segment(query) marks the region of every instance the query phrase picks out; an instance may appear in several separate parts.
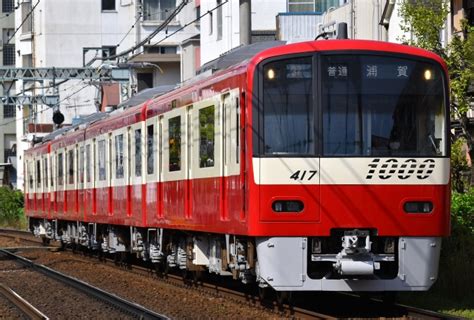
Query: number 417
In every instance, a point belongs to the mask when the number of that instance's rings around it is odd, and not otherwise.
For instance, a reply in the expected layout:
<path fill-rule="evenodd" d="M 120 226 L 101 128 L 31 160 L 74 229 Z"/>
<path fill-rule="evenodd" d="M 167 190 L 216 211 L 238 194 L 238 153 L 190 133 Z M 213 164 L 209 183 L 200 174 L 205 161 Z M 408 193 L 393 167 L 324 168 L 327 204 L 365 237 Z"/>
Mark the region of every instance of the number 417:
<path fill-rule="evenodd" d="M 316 170 L 297 170 L 297 171 L 293 173 L 290 177 L 290 179 L 298 180 L 302 181 L 305 180 L 305 176 L 306 178 L 306 180 L 309 181 L 313 179 L 317 172 Z"/>

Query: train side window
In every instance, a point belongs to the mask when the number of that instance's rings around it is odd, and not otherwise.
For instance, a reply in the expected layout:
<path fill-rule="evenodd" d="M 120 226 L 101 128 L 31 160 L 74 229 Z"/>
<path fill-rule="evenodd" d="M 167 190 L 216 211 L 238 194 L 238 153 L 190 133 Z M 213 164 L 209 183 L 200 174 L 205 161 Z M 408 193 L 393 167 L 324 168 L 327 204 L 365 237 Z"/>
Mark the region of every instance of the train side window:
<path fill-rule="evenodd" d="M 69 150 L 68 153 L 68 184 L 73 184 L 74 182 L 74 150 Z"/>
<path fill-rule="evenodd" d="M 148 126 L 147 127 L 147 174 L 152 174 L 154 173 L 155 163 L 155 155 L 154 157 L 155 149 L 154 129 L 154 125 L 150 125 Z"/>
<path fill-rule="evenodd" d="M 214 157 L 215 135 L 215 106 L 209 106 L 199 110 L 199 158 L 200 168 L 213 167 L 215 161 Z"/>
<path fill-rule="evenodd" d="M 235 132 L 236 138 L 235 136 L 236 142 L 236 152 L 235 154 L 236 160 L 235 160 L 237 164 L 239 163 L 240 153 L 240 129 L 239 131 L 240 125 L 240 111 L 239 98 L 236 98 L 235 104 L 236 122 Z"/>
<path fill-rule="evenodd" d="M 50 164 L 50 185 L 53 189 L 54 187 L 54 174 L 55 170 L 54 165 L 54 156 L 53 156 L 49 159 L 51 159 Z"/>
<path fill-rule="evenodd" d="M 99 177 L 99 181 L 103 181 L 106 180 L 106 147 L 105 140 L 100 140 L 98 143 L 98 165 Z"/>
<path fill-rule="evenodd" d="M 80 147 L 79 156 L 79 181 L 81 184 L 84 183 L 84 171 L 85 167 L 84 154 L 84 146 L 82 146 Z"/>
<path fill-rule="evenodd" d="M 115 136 L 115 166 L 116 170 L 115 175 L 116 173 L 116 179 L 120 179 L 124 177 L 124 143 L 123 134 L 122 134 Z"/>
<path fill-rule="evenodd" d="M 177 171 L 181 170 L 181 116 L 177 116 L 169 119 L 168 121 L 169 133 L 169 138 L 168 142 L 169 146 L 169 172 Z"/>
<path fill-rule="evenodd" d="M 58 168 L 58 185 L 61 186 L 62 186 L 64 182 L 63 177 L 64 173 L 63 160 L 63 154 L 61 153 L 59 153 L 58 156 L 57 164 Z"/>
<path fill-rule="evenodd" d="M 44 182 L 45 192 L 48 186 L 48 160 L 47 155 L 44 159 L 43 163 L 44 173 Z"/>
<path fill-rule="evenodd" d="M 91 182 L 91 145 L 90 144 L 86 145 L 85 153 L 87 154 L 85 155 L 86 159 L 85 164 L 86 164 L 85 168 L 86 174 L 86 181 L 87 183 Z"/>
<path fill-rule="evenodd" d="M 41 165 L 40 160 L 37 160 L 36 163 L 36 180 L 37 188 L 40 188 L 41 186 Z"/>
<path fill-rule="evenodd" d="M 141 157 L 142 152 L 141 147 L 142 149 L 142 131 L 141 129 L 137 129 L 134 131 L 135 133 L 135 175 L 136 177 L 140 177 L 142 174 L 142 155 Z"/>

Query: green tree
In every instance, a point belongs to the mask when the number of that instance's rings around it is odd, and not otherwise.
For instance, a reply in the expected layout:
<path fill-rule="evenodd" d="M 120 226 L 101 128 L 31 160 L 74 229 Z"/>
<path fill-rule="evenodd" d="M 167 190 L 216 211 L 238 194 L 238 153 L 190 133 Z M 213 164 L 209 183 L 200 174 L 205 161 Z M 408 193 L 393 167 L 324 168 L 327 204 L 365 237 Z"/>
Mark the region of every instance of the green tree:
<path fill-rule="evenodd" d="M 0 187 L 0 223 L 11 226 L 17 226 L 22 218 L 23 216 L 23 206 L 24 200 L 22 192 L 18 190 L 14 190 L 10 188 L 6 187 Z"/>
<path fill-rule="evenodd" d="M 468 25 L 465 20 L 462 23 L 462 30 L 454 34 L 450 42 L 445 46 L 442 45 L 440 36 L 445 26 L 445 22 L 449 11 L 449 0 L 404 0 L 401 4 L 399 12 L 401 17 L 401 29 L 412 35 L 409 39 L 405 36 L 401 37 L 401 40 L 408 44 L 420 47 L 434 52 L 444 58 L 448 66 L 450 81 L 450 103 L 451 117 L 459 120 L 462 134 L 465 139 L 468 146 L 471 159 L 474 159 L 474 137 L 469 130 L 469 119 L 467 114 L 474 97 L 469 95 L 469 87 L 474 81 L 474 27 Z M 471 181 L 474 181 L 474 166 L 471 166 Z"/>

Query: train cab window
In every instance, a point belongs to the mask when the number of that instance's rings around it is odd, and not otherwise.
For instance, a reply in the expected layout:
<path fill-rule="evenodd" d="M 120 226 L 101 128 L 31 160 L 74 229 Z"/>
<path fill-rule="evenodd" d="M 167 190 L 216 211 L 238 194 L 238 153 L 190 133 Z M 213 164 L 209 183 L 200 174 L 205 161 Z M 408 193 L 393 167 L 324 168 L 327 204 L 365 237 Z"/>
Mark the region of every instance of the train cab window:
<path fill-rule="evenodd" d="M 36 180 L 37 188 L 40 188 L 41 186 L 41 167 L 40 160 L 37 160 L 36 163 Z"/>
<path fill-rule="evenodd" d="M 445 105 L 442 67 L 426 62 L 392 56 L 354 55 L 333 55 L 323 56 L 322 64 L 323 151 L 326 156 L 442 156 L 446 154 L 447 142 L 446 120 L 448 116 Z M 338 70 L 344 71 L 341 75 Z"/>
<path fill-rule="evenodd" d="M 135 176 L 139 178 L 142 174 L 142 149 L 141 151 L 142 145 L 142 139 L 141 134 L 142 136 L 142 130 L 137 128 L 134 132 L 135 138 L 134 136 L 135 146 L 135 158 L 134 156 L 135 162 Z"/>
<path fill-rule="evenodd" d="M 63 154 L 61 153 L 59 153 L 58 156 L 57 164 L 58 168 L 57 173 L 58 171 L 58 185 L 61 186 L 64 184 L 64 175 L 63 158 Z"/>
<path fill-rule="evenodd" d="M 115 172 L 117 180 L 118 179 L 120 179 L 124 177 L 124 143 L 123 134 L 122 134 L 115 136 L 115 166 L 116 172 Z"/>
<path fill-rule="evenodd" d="M 82 146 L 80 147 L 79 156 L 79 179 L 78 179 L 80 183 L 83 183 L 84 181 L 84 147 Z"/>
<path fill-rule="evenodd" d="M 91 182 L 91 145 L 89 144 L 90 145 L 86 145 L 86 156 L 85 154 L 86 160 L 86 181 L 87 183 Z"/>
<path fill-rule="evenodd" d="M 154 157 L 155 149 L 154 129 L 154 125 L 149 125 L 147 128 L 147 174 L 152 174 L 154 173 L 155 161 L 155 155 Z"/>
<path fill-rule="evenodd" d="M 212 167 L 214 166 L 214 161 L 215 129 L 215 106 L 209 106 L 199 110 L 199 162 L 201 168 Z"/>
<path fill-rule="evenodd" d="M 168 119 L 169 135 L 169 142 L 168 140 L 169 148 L 169 172 L 177 171 L 181 170 L 181 118 L 182 117 L 179 116 Z"/>
<path fill-rule="evenodd" d="M 311 155 L 315 153 L 314 122 L 313 75 L 312 58 L 307 56 L 302 58 L 294 58 L 267 63 L 263 69 L 263 153 L 269 155 Z"/>
<path fill-rule="evenodd" d="M 73 184 L 74 182 L 74 150 L 69 150 L 68 153 L 68 184 Z"/>
<path fill-rule="evenodd" d="M 106 180 L 106 147 L 105 140 L 100 140 L 98 143 L 98 161 L 99 181 L 103 181 Z"/>

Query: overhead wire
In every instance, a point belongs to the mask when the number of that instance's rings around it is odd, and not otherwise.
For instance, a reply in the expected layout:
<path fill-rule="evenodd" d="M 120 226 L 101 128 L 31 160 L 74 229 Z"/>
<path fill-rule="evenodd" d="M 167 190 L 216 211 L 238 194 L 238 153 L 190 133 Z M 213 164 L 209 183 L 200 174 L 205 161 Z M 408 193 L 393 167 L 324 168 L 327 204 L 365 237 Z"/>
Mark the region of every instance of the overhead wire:
<path fill-rule="evenodd" d="M 171 33 L 160 40 L 152 44 L 151 45 L 151 46 L 155 46 L 160 43 L 164 41 L 178 32 L 181 31 L 186 28 L 190 25 L 200 20 L 207 15 L 218 9 L 220 7 L 229 2 L 229 0 L 226 0 L 221 3 L 215 7 L 207 11 L 195 19 L 187 23 Z M 127 57 L 127 61 L 135 57 L 142 53 L 138 53 L 128 58 Z"/>
<path fill-rule="evenodd" d="M 105 57 L 96 57 L 90 60 L 86 65 L 90 65 L 94 62 L 98 60 L 102 60 L 106 59 L 109 60 L 118 58 L 126 55 L 134 51 L 143 46 L 147 43 L 161 31 L 167 27 L 173 20 L 176 16 L 184 7 L 184 6 L 188 4 L 188 0 L 182 0 L 179 6 L 177 6 L 175 10 L 167 17 L 165 21 L 161 24 L 151 33 L 144 39 L 137 44 L 128 49 L 121 52 L 117 54 Z"/>
<path fill-rule="evenodd" d="M 32 8 L 28 13 L 21 23 L 14 32 L 8 39 L 6 43 L 9 44 L 10 41 L 20 29 L 21 29 L 23 25 L 28 19 L 31 15 L 35 9 L 39 4 L 41 0 L 38 0 L 38 1 Z"/>

